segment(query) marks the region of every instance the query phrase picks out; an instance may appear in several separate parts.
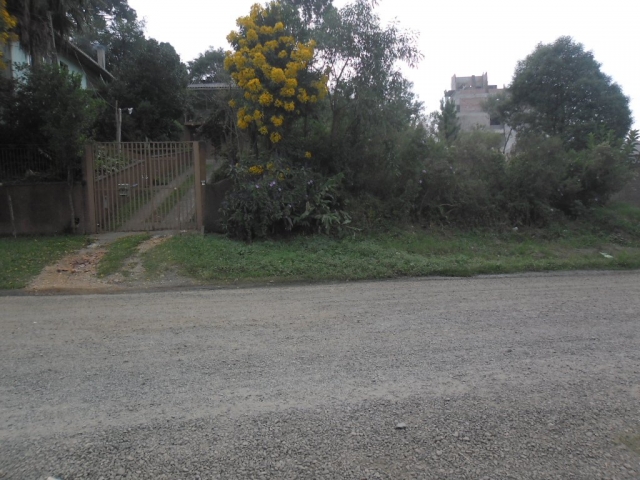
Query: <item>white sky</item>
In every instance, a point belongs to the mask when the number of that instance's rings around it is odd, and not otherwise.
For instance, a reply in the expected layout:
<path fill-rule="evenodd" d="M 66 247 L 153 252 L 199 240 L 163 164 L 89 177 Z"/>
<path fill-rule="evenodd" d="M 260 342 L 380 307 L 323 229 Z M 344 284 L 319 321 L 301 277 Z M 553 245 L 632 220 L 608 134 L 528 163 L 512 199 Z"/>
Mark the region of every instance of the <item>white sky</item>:
<path fill-rule="evenodd" d="M 550 43 L 562 35 L 569 35 L 593 52 L 603 71 L 614 79 L 630 98 L 636 128 L 640 128 L 640 17 L 640 3 L 636 0 L 583 1 L 571 0 L 521 0 L 484 2 L 464 0 L 450 1 L 380 0 L 377 11 L 384 24 L 396 18 L 402 27 L 420 32 L 419 47 L 425 57 L 417 69 L 404 69 L 406 75 L 414 84 L 414 91 L 425 104 L 426 113 L 435 110 L 445 89 L 449 89 L 451 75 L 466 76 L 488 73 L 490 83 L 501 87 L 510 83 L 516 62 L 530 54 L 539 42 Z M 129 4 L 146 20 L 146 35 L 173 45 L 185 63 L 211 46 L 229 48 L 225 37 L 235 26 L 236 18 L 247 15 L 254 0 L 217 1 L 187 0 L 172 2 L 153 0 L 129 0 Z M 333 0 L 336 7 L 345 4 L 347 0 Z"/>

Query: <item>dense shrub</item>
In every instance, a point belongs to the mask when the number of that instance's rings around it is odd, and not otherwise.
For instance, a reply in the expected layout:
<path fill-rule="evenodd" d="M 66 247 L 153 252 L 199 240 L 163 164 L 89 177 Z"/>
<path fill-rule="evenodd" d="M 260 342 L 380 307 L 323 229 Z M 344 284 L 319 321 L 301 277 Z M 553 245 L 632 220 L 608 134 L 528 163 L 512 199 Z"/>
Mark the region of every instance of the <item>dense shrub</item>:
<path fill-rule="evenodd" d="M 224 227 L 231 236 L 247 240 L 295 232 L 318 232 L 331 233 L 338 232 L 350 222 L 350 216 L 345 212 L 340 192 L 342 175 L 325 178 L 308 168 L 278 160 L 255 164 L 248 162 L 231 167 L 231 176 L 234 182 L 234 187 L 228 194 L 221 208 Z"/>
<path fill-rule="evenodd" d="M 543 223 L 554 210 L 558 210 L 567 215 L 575 217 L 592 207 L 605 204 L 614 193 L 618 192 L 634 174 L 634 166 L 629 160 L 625 146 L 615 142 L 592 144 L 586 149 L 579 152 L 564 149 L 559 138 L 530 137 L 520 139 L 516 153 L 509 162 L 509 207 L 512 220 L 519 223 Z"/>
<path fill-rule="evenodd" d="M 443 142 L 432 139 L 427 148 L 427 154 L 419 175 L 419 188 L 415 201 L 415 213 L 418 218 L 433 223 L 478 226 L 505 222 L 505 191 L 507 178 L 505 157 L 499 151 L 500 137 L 489 132 L 475 131 L 460 134 L 458 139 L 449 147 Z"/>
<path fill-rule="evenodd" d="M 427 146 L 419 181 L 419 189 L 414 201 L 415 214 L 419 219 L 432 223 L 465 226 L 489 226 L 503 224 L 529 224 L 543 225 L 560 212 L 574 218 L 593 207 L 602 205 L 634 175 L 634 158 L 629 156 L 629 147 L 615 142 L 590 145 L 588 149 L 578 152 L 565 149 L 560 139 L 553 137 L 521 137 L 515 152 L 508 158 L 500 152 L 500 138 L 488 132 L 477 131 L 461 134 L 450 146 L 434 139 Z"/>

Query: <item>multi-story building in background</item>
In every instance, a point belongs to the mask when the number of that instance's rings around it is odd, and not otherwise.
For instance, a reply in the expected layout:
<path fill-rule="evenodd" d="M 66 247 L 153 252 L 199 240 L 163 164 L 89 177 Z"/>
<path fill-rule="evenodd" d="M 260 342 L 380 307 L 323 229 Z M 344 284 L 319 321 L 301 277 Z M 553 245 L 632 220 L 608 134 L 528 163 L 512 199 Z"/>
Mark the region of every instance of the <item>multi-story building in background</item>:
<path fill-rule="evenodd" d="M 505 89 L 489 84 L 487 72 L 477 76 L 458 77 L 454 74 L 451 80 L 451 89 L 445 92 L 446 97 L 451 98 L 456 106 L 460 126 L 462 131 L 469 131 L 478 128 L 482 128 L 502 134 L 505 138 L 505 151 L 509 151 L 515 142 L 515 133 L 508 126 L 501 124 L 499 120 L 491 117 L 486 108 L 487 101 L 490 97 L 505 93 Z"/>

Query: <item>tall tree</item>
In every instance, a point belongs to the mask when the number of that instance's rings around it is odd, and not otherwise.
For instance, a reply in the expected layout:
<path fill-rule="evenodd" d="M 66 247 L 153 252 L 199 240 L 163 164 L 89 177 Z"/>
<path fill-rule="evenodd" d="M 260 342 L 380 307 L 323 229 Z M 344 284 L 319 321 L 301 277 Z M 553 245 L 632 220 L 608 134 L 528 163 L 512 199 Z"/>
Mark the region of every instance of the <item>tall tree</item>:
<path fill-rule="evenodd" d="M 225 59 L 225 67 L 240 88 L 244 90 L 244 99 L 238 109 L 238 126 L 251 132 L 255 149 L 258 145 L 258 134 L 270 139 L 266 143 L 270 148 L 279 143 L 297 117 L 306 116 L 327 93 L 326 78 L 313 68 L 315 41 L 301 42 L 283 22 L 283 8 L 280 2 L 274 1 L 262 7 L 256 3 L 251 9 L 250 14 L 237 20 L 238 31 L 232 31 L 227 38 L 235 50 Z"/>
<path fill-rule="evenodd" d="M 320 70 L 329 72 L 330 107 L 332 112 L 332 136 L 333 140 L 343 128 L 342 121 L 346 109 L 365 111 L 386 101 L 387 93 L 397 91 L 397 85 L 405 83 L 398 66 L 398 62 L 404 62 L 412 68 L 420 61 L 421 55 L 416 45 L 416 35 L 412 32 L 402 30 L 395 23 L 383 28 L 371 2 L 364 0 L 358 0 L 341 9 L 329 8 L 321 28 L 318 32 L 318 47 L 320 51 Z M 369 100 L 374 103 L 362 108 Z"/>
<path fill-rule="evenodd" d="M 623 93 L 621 87 L 600 70 L 601 64 L 596 61 L 592 52 L 585 50 L 583 45 L 574 41 L 570 36 L 559 37 L 553 44 L 539 44 L 531 55 L 518 62 L 510 89 L 511 98 L 508 122 L 520 133 L 536 133 L 560 137 L 565 147 L 580 150 L 587 147 L 590 135 L 602 140 L 611 136 L 620 140 L 627 134 L 632 122 L 629 100 Z"/>
<path fill-rule="evenodd" d="M 438 133 L 439 138 L 447 144 L 451 144 L 457 138 L 460 131 L 460 124 L 457 115 L 456 106 L 452 98 L 443 98 L 440 102 L 440 111 L 437 115 Z"/>
<path fill-rule="evenodd" d="M 17 21 L 7 10 L 6 0 L 0 0 L 0 69 L 6 68 L 2 58 L 2 47 L 14 38 L 13 29 L 16 27 Z"/>
<path fill-rule="evenodd" d="M 144 22 L 138 19 L 136 11 L 129 6 L 126 0 L 89 0 L 89 21 L 85 29 L 81 33 L 76 32 L 73 37 L 73 41 L 89 55 L 93 56 L 96 43 L 106 48 L 106 68 L 117 76 L 118 70 L 126 58 L 142 47 L 144 43 Z"/>
<path fill-rule="evenodd" d="M 69 37 L 74 31 L 81 31 L 86 23 L 87 17 L 86 0 L 7 0 L 7 9 L 17 20 L 16 32 L 18 36 L 21 47 L 30 54 L 33 64 L 39 64 L 43 58 L 51 55 L 55 56 L 55 46 L 58 36 L 65 38 Z"/>
<path fill-rule="evenodd" d="M 143 141 L 147 139 L 157 141 L 175 140 L 179 138 L 182 130 L 179 122 L 182 118 L 185 102 L 186 86 L 188 82 L 187 71 L 175 49 L 169 43 L 160 43 L 153 39 L 143 39 L 137 47 L 125 57 L 116 72 L 116 80 L 109 85 L 103 94 L 112 106 L 118 101 L 119 106 L 126 109 L 133 109 L 131 114 L 123 115 L 122 130 L 122 139 L 126 141 Z M 101 139 L 110 140 L 115 139 L 115 130 L 113 109 L 105 111 L 99 123 L 99 134 Z"/>
<path fill-rule="evenodd" d="M 232 79 L 224 67 L 224 60 L 227 53 L 221 48 L 217 48 L 211 47 L 193 60 L 188 63 L 189 77 L 190 83 L 227 83 Z"/>

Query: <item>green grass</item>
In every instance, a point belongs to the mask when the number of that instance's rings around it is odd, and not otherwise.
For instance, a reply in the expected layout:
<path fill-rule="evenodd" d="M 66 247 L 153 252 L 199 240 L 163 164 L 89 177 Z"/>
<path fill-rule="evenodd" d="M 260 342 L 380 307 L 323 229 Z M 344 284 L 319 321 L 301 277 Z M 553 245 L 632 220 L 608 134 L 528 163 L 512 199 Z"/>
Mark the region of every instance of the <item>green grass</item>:
<path fill-rule="evenodd" d="M 54 263 L 65 255 L 84 247 L 87 243 L 87 237 L 79 236 L 58 236 L 56 237 L 34 237 L 0 238 L 0 289 L 16 289 L 25 287 L 46 266 Z"/>
<path fill-rule="evenodd" d="M 393 278 L 408 276 L 464 276 L 539 271 L 590 269 L 619 269 L 640 268 L 640 235 L 635 234 L 640 218 L 640 209 L 617 207 L 599 213 L 603 219 L 568 223 L 541 230 L 527 230 L 500 232 L 425 231 L 414 228 L 353 238 L 336 239 L 322 236 L 298 237 L 289 240 L 257 242 L 250 244 L 230 240 L 222 236 L 181 236 L 173 238 L 144 255 L 145 268 L 152 273 L 176 266 L 182 273 L 202 281 L 221 284 L 240 282 L 350 280 Z M 613 256 L 607 259 L 602 253 Z"/>
<path fill-rule="evenodd" d="M 634 436 L 626 436 L 621 438 L 620 442 L 629 448 L 629 449 L 639 455 L 640 455 L 640 435 L 636 435 Z"/>
<path fill-rule="evenodd" d="M 108 246 L 108 251 L 100 261 L 97 270 L 98 276 L 103 277 L 117 272 L 121 270 L 126 260 L 135 254 L 139 245 L 150 238 L 149 233 L 143 233 L 124 237 L 115 241 Z"/>

